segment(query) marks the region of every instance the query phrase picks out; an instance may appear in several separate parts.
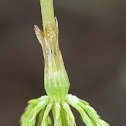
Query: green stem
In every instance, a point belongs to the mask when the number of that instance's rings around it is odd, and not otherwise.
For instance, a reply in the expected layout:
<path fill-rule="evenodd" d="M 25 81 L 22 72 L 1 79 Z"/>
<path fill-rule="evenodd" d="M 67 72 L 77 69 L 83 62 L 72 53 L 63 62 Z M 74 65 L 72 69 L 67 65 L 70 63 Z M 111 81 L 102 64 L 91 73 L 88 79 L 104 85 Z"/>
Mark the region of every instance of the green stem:
<path fill-rule="evenodd" d="M 41 8 L 42 17 L 43 25 L 43 30 L 45 33 L 45 27 L 48 22 L 51 22 L 54 27 L 55 27 L 55 20 L 54 11 L 53 4 L 53 0 L 40 0 Z"/>

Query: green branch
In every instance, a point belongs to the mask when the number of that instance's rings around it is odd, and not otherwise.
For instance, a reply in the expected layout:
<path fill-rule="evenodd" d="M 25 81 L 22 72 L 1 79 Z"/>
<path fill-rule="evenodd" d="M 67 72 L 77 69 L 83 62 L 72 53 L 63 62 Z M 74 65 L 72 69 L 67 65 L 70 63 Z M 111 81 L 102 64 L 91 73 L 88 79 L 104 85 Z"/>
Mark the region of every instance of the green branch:
<path fill-rule="evenodd" d="M 54 11 L 53 4 L 53 0 L 40 0 L 41 8 L 42 17 L 43 25 L 43 31 L 45 31 L 45 25 L 49 22 L 51 22 L 55 28 L 55 20 Z"/>

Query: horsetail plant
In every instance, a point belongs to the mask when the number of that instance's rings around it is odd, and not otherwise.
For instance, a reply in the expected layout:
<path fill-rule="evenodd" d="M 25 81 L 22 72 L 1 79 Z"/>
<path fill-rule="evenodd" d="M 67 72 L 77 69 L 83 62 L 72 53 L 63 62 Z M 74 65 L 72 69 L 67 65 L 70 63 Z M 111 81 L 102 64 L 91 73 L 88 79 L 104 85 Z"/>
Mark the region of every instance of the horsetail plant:
<path fill-rule="evenodd" d="M 26 107 L 25 111 L 21 117 L 20 122 L 21 122 L 21 126 L 35 126 L 36 122 L 37 115 L 39 114 L 39 119 L 37 125 L 38 126 L 45 126 L 52 125 L 52 121 L 48 113 L 52 110 L 54 122 L 54 126 L 76 126 L 76 124 L 74 116 L 70 108 L 70 105 L 76 109 L 80 114 L 83 122 L 88 126 L 109 126 L 109 124 L 102 120 L 100 118 L 97 114 L 97 113 L 86 101 L 82 100 L 75 96 L 68 93 L 70 85 L 68 76 L 64 66 L 62 55 L 59 48 L 58 39 L 58 22 L 56 18 L 54 17 L 53 0 L 40 0 L 41 6 L 42 15 L 43 23 L 43 29 L 44 33 L 35 25 L 34 27 L 35 33 L 38 39 L 38 40 L 42 47 L 43 51 L 45 67 L 44 70 L 44 85 L 47 95 L 41 97 L 37 99 L 33 99 L 28 102 L 28 106 Z"/>

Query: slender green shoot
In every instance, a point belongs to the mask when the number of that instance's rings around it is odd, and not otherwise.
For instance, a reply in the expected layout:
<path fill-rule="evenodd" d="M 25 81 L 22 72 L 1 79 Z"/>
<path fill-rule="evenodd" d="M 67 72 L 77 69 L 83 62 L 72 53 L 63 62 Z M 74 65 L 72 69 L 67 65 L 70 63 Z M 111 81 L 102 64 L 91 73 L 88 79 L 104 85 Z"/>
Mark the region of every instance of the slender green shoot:
<path fill-rule="evenodd" d="M 53 0 L 40 0 L 41 10 L 42 16 L 43 28 L 44 34 L 45 32 L 45 27 L 48 22 L 51 22 L 54 28 L 55 26 L 55 20 L 54 11 L 53 4 Z"/>

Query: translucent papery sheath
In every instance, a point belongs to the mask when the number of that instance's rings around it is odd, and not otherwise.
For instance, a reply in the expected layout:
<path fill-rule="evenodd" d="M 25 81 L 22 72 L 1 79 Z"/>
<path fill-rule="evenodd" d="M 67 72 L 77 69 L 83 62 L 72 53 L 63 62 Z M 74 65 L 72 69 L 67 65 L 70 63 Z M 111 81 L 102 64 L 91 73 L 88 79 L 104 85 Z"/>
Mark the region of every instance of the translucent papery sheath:
<path fill-rule="evenodd" d="M 44 76 L 44 85 L 47 95 L 48 96 L 43 96 L 37 99 L 30 100 L 27 107 L 20 120 L 21 124 L 21 126 L 35 126 L 37 123 L 37 126 L 47 126 L 51 125 L 58 126 L 76 126 L 76 124 L 74 116 L 70 108 L 70 106 L 74 107 L 80 114 L 82 120 L 86 125 L 87 126 L 109 126 L 109 124 L 102 120 L 100 118 L 97 113 L 86 101 L 82 100 L 75 96 L 70 94 L 68 94 L 70 84 L 69 81 L 67 73 L 64 66 L 63 59 L 61 53 L 59 49 L 58 38 L 58 24 L 56 19 L 56 28 L 54 28 L 52 24 L 49 21 L 46 25 L 44 34 L 35 24 L 34 28 L 35 32 L 40 44 L 41 44 L 43 51 L 45 65 Z M 52 111 L 53 119 L 53 123 L 49 115 L 50 111 Z M 38 120 L 36 123 L 37 114 L 38 116 Z"/>
<path fill-rule="evenodd" d="M 66 97 L 68 93 L 69 87 L 69 81 L 67 73 L 65 69 L 61 53 L 59 49 L 58 38 L 58 24 L 56 19 L 56 30 L 50 22 L 48 23 L 47 24 L 45 28 L 45 35 L 36 25 L 35 28 L 35 32 L 39 41 L 42 46 L 44 57 L 45 64 L 44 77 L 44 84 L 47 95 L 53 100 L 56 101 L 63 101 Z"/>

